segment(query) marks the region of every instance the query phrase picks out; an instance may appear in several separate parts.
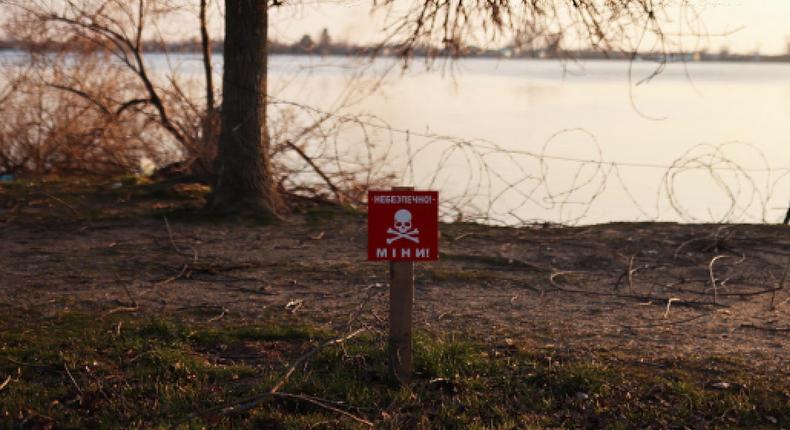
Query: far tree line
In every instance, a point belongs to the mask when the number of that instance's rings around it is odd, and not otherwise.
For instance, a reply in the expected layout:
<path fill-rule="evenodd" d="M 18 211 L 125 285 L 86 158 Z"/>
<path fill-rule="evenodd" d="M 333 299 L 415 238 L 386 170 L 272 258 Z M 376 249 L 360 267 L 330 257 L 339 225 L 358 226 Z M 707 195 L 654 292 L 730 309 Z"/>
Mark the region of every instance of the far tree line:
<path fill-rule="evenodd" d="M 454 51 L 447 48 L 420 44 L 411 47 L 410 56 L 427 57 L 452 55 L 458 57 L 507 58 L 537 58 L 612 59 L 621 60 L 634 58 L 633 52 L 609 51 L 597 49 L 564 49 L 559 38 L 547 37 L 534 41 L 528 47 L 518 41 L 495 48 L 470 45 Z M 344 40 L 334 40 L 326 27 L 314 37 L 306 33 L 294 42 L 269 40 L 267 44 L 268 54 L 281 55 L 358 56 L 363 55 L 392 56 L 402 56 L 402 46 L 396 44 L 372 46 L 355 44 Z M 755 61 L 778 62 L 790 62 L 790 43 L 786 53 L 777 55 L 763 55 L 758 52 L 746 53 L 731 52 L 729 48 L 725 46 L 716 51 L 703 49 L 692 52 L 646 52 L 639 55 L 640 59 L 660 61 L 719 61 L 742 62 Z M 88 52 L 98 49 L 95 44 L 84 40 L 48 40 L 30 47 L 30 42 L 11 39 L 0 39 L 0 51 L 25 50 L 43 52 L 56 52 L 73 51 Z M 154 53 L 160 52 L 175 53 L 201 53 L 203 48 L 200 38 L 165 41 L 160 39 L 141 42 L 143 51 Z M 210 52 L 224 54 L 224 39 L 210 41 Z"/>

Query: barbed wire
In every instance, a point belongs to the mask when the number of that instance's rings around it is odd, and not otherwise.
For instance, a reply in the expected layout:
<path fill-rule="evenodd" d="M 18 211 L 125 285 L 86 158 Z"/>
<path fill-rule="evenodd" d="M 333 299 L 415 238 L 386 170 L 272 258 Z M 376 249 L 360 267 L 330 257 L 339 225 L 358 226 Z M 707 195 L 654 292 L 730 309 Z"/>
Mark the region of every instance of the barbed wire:
<path fill-rule="evenodd" d="M 617 189 L 644 220 L 668 220 L 722 222 L 769 221 L 771 204 L 782 181 L 790 179 L 790 167 L 773 167 L 759 148 L 746 142 L 703 143 L 695 145 L 670 163 L 607 160 L 595 135 L 585 129 L 571 128 L 558 131 L 546 139 L 539 151 L 512 149 L 485 139 L 471 139 L 439 133 L 413 131 L 395 127 L 377 116 L 334 113 L 272 96 L 269 103 L 281 113 L 289 111 L 290 120 L 298 123 L 300 115 L 313 121 L 320 120 L 321 126 L 301 137 L 312 159 L 325 167 L 324 176 L 340 182 L 340 188 L 350 189 L 357 204 L 364 205 L 364 189 L 396 182 L 440 190 L 443 194 L 443 218 L 511 225 L 545 222 L 576 224 L 590 221 L 590 211 L 606 191 Z M 635 191 L 626 170 L 664 170 L 657 178 L 653 213 L 648 209 L 649 203 Z M 573 134 L 574 144 L 589 143 L 595 155 L 590 157 L 572 156 L 553 153 L 552 148 L 558 139 Z M 298 180 L 301 188 L 320 192 L 322 179 L 311 176 L 310 166 L 302 166 Z M 745 167 L 727 152 L 735 147 L 751 151 L 763 165 Z M 702 218 L 687 200 L 694 191 L 706 193 L 692 200 L 719 208 Z M 715 188 L 700 189 L 696 182 L 682 179 L 691 172 L 706 174 Z M 712 196 L 714 190 L 723 194 L 723 199 Z M 610 220 L 619 215 L 606 213 Z"/>

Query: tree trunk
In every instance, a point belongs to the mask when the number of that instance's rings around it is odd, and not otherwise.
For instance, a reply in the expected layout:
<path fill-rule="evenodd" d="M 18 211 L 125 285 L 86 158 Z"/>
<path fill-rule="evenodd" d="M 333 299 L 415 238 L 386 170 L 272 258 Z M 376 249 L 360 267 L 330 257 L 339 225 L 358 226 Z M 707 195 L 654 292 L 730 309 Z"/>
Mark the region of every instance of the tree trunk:
<path fill-rule="evenodd" d="M 217 160 L 217 176 L 209 203 L 209 209 L 224 213 L 253 211 L 268 214 L 275 214 L 282 204 L 276 190 L 270 162 L 269 140 L 266 125 L 267 68 L 267 0 L 226 0 L 224 55 L 223 97 L 221 115 L 221 128 Z"/>

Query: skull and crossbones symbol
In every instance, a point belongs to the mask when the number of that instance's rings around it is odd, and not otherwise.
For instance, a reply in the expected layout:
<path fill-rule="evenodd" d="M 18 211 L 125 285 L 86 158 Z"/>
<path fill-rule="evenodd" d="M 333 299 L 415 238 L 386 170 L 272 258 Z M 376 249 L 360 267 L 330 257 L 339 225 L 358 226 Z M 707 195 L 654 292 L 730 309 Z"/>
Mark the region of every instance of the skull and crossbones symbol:
<path fill-rule="evenodd" d="M 416 228 L 412 229 L 412 215 L 410 211 L 406 209 L 399 209 L 394 216 L 394 229 L 390 227 L 387 231 L 388 234 L 394 235 L 386 240 L 388 245 L 398 240 L 403 239 L 409 240 L 415 243 L 419 244 L 419 229 Z"/>

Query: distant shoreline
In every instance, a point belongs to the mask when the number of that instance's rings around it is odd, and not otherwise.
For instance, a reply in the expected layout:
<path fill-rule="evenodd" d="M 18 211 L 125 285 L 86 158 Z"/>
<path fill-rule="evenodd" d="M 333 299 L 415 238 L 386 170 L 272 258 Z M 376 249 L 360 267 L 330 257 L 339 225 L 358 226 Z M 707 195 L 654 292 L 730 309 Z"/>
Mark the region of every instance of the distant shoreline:
<path fill-rule="evenodd" d="M 790 54 L 776 55 L 743 54 L 698 52 L 692 53 L 667 53 L 663 54 L 649 53 L 636 54 L 619 52 L 605 52 L 592 50 L 572 51 L 540 49 L 534 50 L 522 50 L 514 48 L 486 49 L 471 47 L 466 52 L 455 55 L 446 50 L 417 47 L 408 56 L 415 58 L 482 58 L 503 60 L 516 59 L 559 60 L 638 60 L 656 62 L 684 62 L 688 63 L 701 62 L 752 63 L 790 63 Z M 297 44 L 286 44 L 274 41 L 269 46 L 269 55 L 317 56 L 328 57 L 357 57 L 372 56 L 393 58 L 403 56 L 401 50 L 395 46 L 376 47 L 335 44 L 326 46 Z M 75 46 L 71 44 L 55 44 L 35 46 L 25 46 L 15 41 L 0 41 L 0 52 L 89 52 L 93 50 L 83 46 Z M 147 42 L 142 45 L 144 53 L 159 54 L 201 54 L 200 46 L 192 42 L 162 44 L 157 42 Z M 222 41 L 215 41 L 212 45 L 211 53 L 221 55 L 223 51 Z"/>

